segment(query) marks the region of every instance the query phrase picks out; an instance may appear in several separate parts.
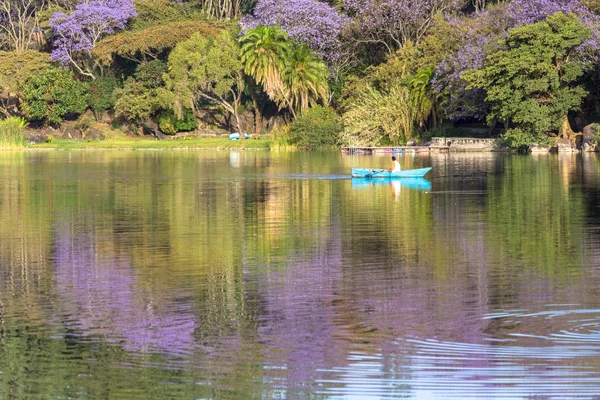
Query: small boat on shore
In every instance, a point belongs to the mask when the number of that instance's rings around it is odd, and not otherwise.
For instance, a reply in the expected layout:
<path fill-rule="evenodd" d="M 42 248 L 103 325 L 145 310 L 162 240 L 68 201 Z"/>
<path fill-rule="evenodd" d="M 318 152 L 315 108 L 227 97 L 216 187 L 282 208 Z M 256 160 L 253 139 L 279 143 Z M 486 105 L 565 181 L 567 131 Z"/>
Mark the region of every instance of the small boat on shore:
<path fill-rule="evenodd" d="M 399 171 L 395 172 L 391 172 L 386 169 L 378 169 L 356 168 L 352 168 L 351 172 L 352 178 L 418 178 L 422 177 L 433 168 L 427 168 L 404 170 Z"/>

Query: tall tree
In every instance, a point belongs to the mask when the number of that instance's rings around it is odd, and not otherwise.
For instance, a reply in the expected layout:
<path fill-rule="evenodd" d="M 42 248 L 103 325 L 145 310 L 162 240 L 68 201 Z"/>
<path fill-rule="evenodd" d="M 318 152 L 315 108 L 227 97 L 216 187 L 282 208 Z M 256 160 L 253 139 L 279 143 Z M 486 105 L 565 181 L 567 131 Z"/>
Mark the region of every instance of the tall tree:
<path fill-rule="evenodd" d="M 194 34 L 190 39 L 177 45 L 169 56 L 168 66 L 169 70 L 165 77 L 165 85 L 166 89 L 161 91 L 161 96 L 169 107 L 173 109 L 178 117 L 182 118 L 184 108 L 194 109 L 199 101 L 208 101 L 219 105 L 234 117 L 238 132 L 244 132 L 239 116 L 239 110 L 241 106 L 241 97 L 245 86 L 243 70 L 238 42 L 230 31 L 225 30 L 215 37 L 205 37 L 198 33 Z"/>
<path fill-rule="evenodd" d="M 572 133 L 567 118 L 568 112 L 579 108 L 586 91 L 576 80 L 584 74 L 585 64 L 575 56 L 575 51 L 580 44 L 590 36 L 590 31 L 578 21 L 576 15 L 559 12 L 549 17 L 544 21 L 511 30 L 505 42 L 501 44 L 501 49 L 488 56 L 482 69 L 466 73 L 465 78 L 474 87 L 484 89 L 491 108 L 488 117 L 489 122 L 496 120 L 509 122 L 517 128 L 506 131 L 505 139 L 516 148 L 536 142 L 546 142 L 549 132 L 560 133 L 569 139 Z"/>
<path fill-rule="evenodd" d="M 294 47 L 292 51 L 283 71 L 283 80 L 285 87 L 285 95 L 289 98 L 289 102 L 293 109 L 291 110 L 294 116 L 295 116 L 309 108 L 309 106 L 315 105 L 320 101 L 326 106 L 328 99 L 328 83 L 329 73 L 327 67 L 324 62 L 314 56 L 308 47 L 302 45 Z"/>
<path fill-rule="evenodd" d="M 39 28 L 36 14 L 44 4 L 42 0 L 0 0 L 0 30 L 7 41 L 10 49 L 19 52 L 25 52 L 36 40 L 38 34 L 44 35 Z"/>
<path fill-rule="evenodd" d="M 278 27 L 261 26 L 249 30 L 240 38 L 241 48 L 241 60 L 244 65 L 244 69 L 245 73 L 253 77 L 257 83 L 261 84 L 269 97 L 274 98 L 283 93 L 283 83 L 281 75 L 286 60 L 289 56 L 291 48 L 291 44 L 288 39 L 287 33 Z"/>

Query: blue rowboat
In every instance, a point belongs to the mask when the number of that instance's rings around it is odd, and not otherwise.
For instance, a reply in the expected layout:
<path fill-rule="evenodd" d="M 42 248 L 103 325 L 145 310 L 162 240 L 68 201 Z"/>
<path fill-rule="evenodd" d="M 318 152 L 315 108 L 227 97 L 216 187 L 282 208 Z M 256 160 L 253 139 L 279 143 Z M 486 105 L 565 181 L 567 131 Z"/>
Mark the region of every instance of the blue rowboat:
<path fill-rule="evenodd" d="M 422 177 L 432 169 L 430 168 L 413 169 L 407 170 L 403 170 L 396 172 L 389 172 L 389 170 L 383 169 L 352 168 L 351 173 L 353 178 L 417 178 Z"/>

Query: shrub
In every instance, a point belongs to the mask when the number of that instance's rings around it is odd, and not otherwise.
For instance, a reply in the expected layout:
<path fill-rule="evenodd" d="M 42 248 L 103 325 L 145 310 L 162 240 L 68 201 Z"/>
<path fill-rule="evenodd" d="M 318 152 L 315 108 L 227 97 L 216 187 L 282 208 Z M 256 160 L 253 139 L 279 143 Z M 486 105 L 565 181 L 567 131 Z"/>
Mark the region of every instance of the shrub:
<path fill-rule="evenodd" d="M 25 120 L 21 118 L 15 117 L 11 117 L 0 121 L 0 149 L 8 149 L 19 148 L 24 146 L 24 138 L 23 131 L 26 124 Z"/>
<path fill-rule="evenodd" d="M 293 142 L 293 138 L 292 138 L 290 126 L 285 126 L 274 129 L 271 133 L 273 147 L 285 147 L 292 146 Z"/>
<path fill-rule="evenodd" d="M 89 117 L 83 116 L 78 119 L 73 125 L 74 129 L 81 131 L 85 131 L 89 129 L 92 125 L 93 120 Z"/>
<path fill-rule="evenodd" d="M 98 120 L 101 114 L 105 111 L 113 108 L 116 100 L 115 89 L 119 87 L 118 80 L 111 76 L 105 76 L 97 79 L 90 83 L 90 88 L 88 100 L 88 104 L 94 113 L 97 120 Z"/>
<path fill-rule="evenodd" d="M 158 118 L 158 124 L 161 131 L 166 134 L 175 134 L 179 132 L 191 131 L 197 128 L 197 121 L 195 115 L 193 111 L 189 109 L 185 109 L 183 115 L 183 119 L 178 119 L 174 113 L 174 112 L 170 110 L 166 110 L 161 113 Z"/>
<path fill-rule="evenodd" d="M 134 75 L 135 79 L 143 83 L 144 87 L 151 89 L 161 87 L 164 83 L 163 74 L 167 73 L 168 69 L 167 63 L 163 61 L 159 60 L 152 60 L 152 61 L 138 65 Z"/>
<path fill-rule="evenodd" d="M 140 64 L 136 69 L 134 77 L 129 77 L 125 82 L 123 88 L 119 88 L 115 89 L 114 94 L 116 99 L 114 107 L 116 114 L 129 120 L 135 123 L 139 123 L 144 120 L 153 116 L 161 107 L 157 94 L 157 89 L 164 84 L 162 76 L 167 70 L 167 64 L 159 60 L 154 60 L 147 63 Z"/>
<path fill-rule="evenodd" d="M 533 144 L 539 144 L 541 145 L 548 144 L 549 141 L 547 137 L 541 137 L 540 135 L 536 135 L 525 130 L 520 128 L 513 128 L 506 131 L 504 135 L 504 142 L 510 147 L 518 149 L 524 149 Z"/>
<path fill-rule="evenodd" d="M 115 94 L 117 99 L 114 108 L 117 115 L 124 117 L 128 120 L 133 122 L 138 123 L 152 116 L 160 108 L 160 104 L 156 94 L 155 90 L 149 90 L 144 86 L 142 82 L 137 81 L 132 78 L 128 78 L 123 88 L 116 89 Z"/>
<path fill-rule="evenodd" d="M 67 114 L 80 114 L 85 111 L 88 103 L 88 85 L 77 79 L 71 71 L 60 68 L 51 68 L 42 73 L 33 75 L 26 80 L 22 88 L 22 109 L 28 120 L 44 120 L 56 124 L 60 123 Z"/>
<path fill-rule="evenodd" d="M 339 142 L 339 138 L 342 131 L 342 126 L 340 117 L 333 111 L 327 108 L 320 106 L 315 106 L 302 113 L 294 122 L 290 128 L 290 134 L 292 139 L 292 143 L 301 148 L 308 149 L 323 149 L 335 147 Z"/>

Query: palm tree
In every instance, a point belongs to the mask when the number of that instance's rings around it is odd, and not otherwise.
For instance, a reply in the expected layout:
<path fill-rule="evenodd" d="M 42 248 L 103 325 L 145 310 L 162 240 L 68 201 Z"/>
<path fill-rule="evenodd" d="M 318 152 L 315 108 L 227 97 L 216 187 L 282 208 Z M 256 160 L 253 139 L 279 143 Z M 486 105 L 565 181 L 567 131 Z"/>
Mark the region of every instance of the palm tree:
<path fill-rule="evenodd" d="M 304 45 L 298 45 L 293 48 L 282 75 L 283 81 L 285 88 L 285 95 L 288 99 L 288 102 L 292 107 L 291 111 L 294 116 L 298 113 L 304 111 L 310 106 L 317 104 L 319 100 L 326 105 L 328 97 L 328 81 L 329 73 L 326 64 L 321 60 L 315 57 L 308 47 Z"/>
<path fill-rule="evenodd" d="M 244 72 L 254 78 L 257 83 L 262 85 L 268 96 L 275 101 L 283 92 L 283 84 L 281 76 L 286 61 L 290 53 L 290 43 L 286 32 L 278 27 L 270 26 L 261 26 L 249 30 L 240 38 L 241 50 L 241 59 L 244 66 Z"/>
<path fill-rule="evenodd" d="M 412 111 L 415 124 L 420 127 L 423 127 L 431 115 L 433 121 L 433 127 L 435 128 L 437 124 L 437 111 L 435 108 L 435 94 L 432 89 L 431 84 L 435 71 L 434 68 L 425 68 L 416 72 L 409 80 L 408 85 L 410 90 L 411 104 Z"/>

